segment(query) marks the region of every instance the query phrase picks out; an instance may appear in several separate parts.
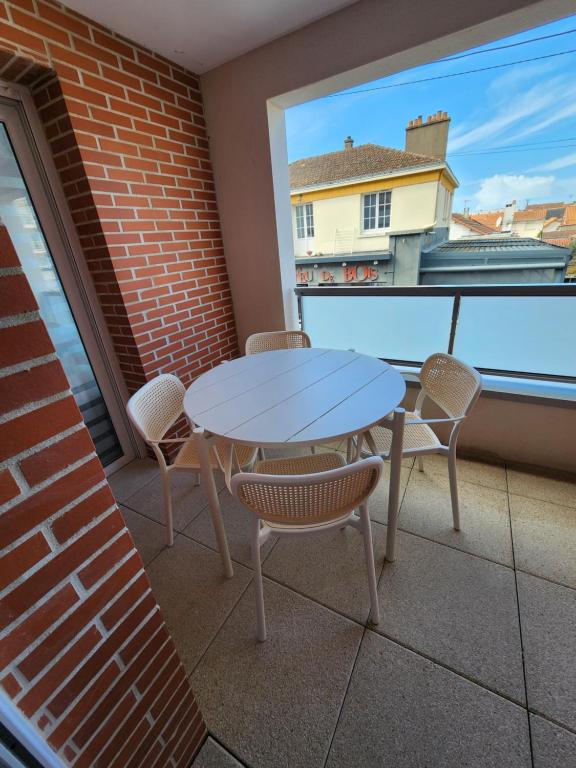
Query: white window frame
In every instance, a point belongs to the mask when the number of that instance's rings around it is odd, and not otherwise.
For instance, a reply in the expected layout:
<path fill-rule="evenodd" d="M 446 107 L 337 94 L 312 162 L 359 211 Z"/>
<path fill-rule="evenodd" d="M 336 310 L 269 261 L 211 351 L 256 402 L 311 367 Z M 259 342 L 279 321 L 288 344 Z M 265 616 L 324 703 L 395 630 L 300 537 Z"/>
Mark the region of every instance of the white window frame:
<path fill-rule="evenodd" d="M 314 219 L 313 202 L 308 203 L 302 203 L 295 205 L 296 235 L 296 239 L 301 240 L 309 239 L 314 237 Z"/>
<path fill-rule="evenodd" d="M 391 226 L 391 215 L 392 193 L 390 188 L 385 190 L 380 190 L 363 194 L 361 198 L 361 229 L 362 233 L 368 235 L 382 233 L 390 230 Z M 365 213 L 366 207 L 366 200 L 370 197 L 375 197 L 374 210 L 374 227 L 365 227 L 366 217 Z M 384 225 L 379 227 L 379 220 L 380 196 L 384 196 Z M 386 209 L 389 211 L 386 216 Z M 386 224 L 386 217 L 389 218 Z"/>

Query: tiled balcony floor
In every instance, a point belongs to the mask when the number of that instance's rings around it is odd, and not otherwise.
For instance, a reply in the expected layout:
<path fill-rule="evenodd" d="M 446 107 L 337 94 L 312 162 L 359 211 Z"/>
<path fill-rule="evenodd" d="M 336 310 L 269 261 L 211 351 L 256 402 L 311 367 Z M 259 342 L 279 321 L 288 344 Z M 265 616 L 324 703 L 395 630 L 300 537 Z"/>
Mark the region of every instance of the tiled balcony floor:
<path fill-rule="evenodd" d="M 572 768 L 576 760 L 576 485 L 479 463 L 460 461 L 461 533 L 452 531 L 446 464 L 441 457 L 426 457 L 424 474 L 404 461 L 397 562 L 384 564 L 387 474 L 371 503 L 382 615 L 379 626 L 366 626 L 369 605 L 361 538 L 353 529 L 298 541 L 271 541 L 264 551 L 265 595 L 269 640 L 257 643 L 245 512 L 222 490 L 222 505 L 236 577 L 224 580 L 203 493 L 184 473 L 174 483 L 176 535 L 173 549 L 165 548 L 159 475 L 152 460 L 136 461 L 113 476 L 110 481 L 147 568 L 157 597 L 191 679 L 211 735 L 196 762 L 200 768 L 266 767 L 339 768 L 388 765 L 397 768 Z"/>

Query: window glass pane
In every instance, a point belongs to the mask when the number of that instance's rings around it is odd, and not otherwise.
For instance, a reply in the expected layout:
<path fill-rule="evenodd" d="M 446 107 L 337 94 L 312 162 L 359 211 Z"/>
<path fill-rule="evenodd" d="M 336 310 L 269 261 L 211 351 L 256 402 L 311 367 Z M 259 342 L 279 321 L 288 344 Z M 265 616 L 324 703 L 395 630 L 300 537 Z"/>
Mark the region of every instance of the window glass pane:
<path fill-rule="evenodd" d="M 576 346 L 574 332 L 576 328 L 576 296 L 545 296 L 541 297 L 513 296 L 496 297 L 462 297 L 454 346 L 454 354 L 475 366 L 489 369 L 576 377 Z"/>
<path fill-rule="evenodd" d="M 421 363 L 434 351 L 447 351 L 449 340 L 452 315 L 453 297 L 340 296 L 302 296 L 303 329 L 311 336 L 313 347 L 348 349 L 377 357 Z"/>
<path fill-rule="evenodd" d="M 0 122 L 0 220 L 7 228 L 39 307 L 41 316 L 46 326 L 70 385 L 71 390 L 81 411 L 103 465 L 107 465 L 122 455 L 122 450 L 82 341 L 53 260 L 38 220 L 4 125 Z"/>
<path fill-rule="evenodd" d="M 314 237 L 314 230 L 313 209 L 313 205 L 314 204 L 310 203 L 306 205 L 306 223 L 307 237 Z"/>
<path fill-rule="evenodd" d="M 376 193 L 370 194 L 364 196 L 364 229 L 374 229 L 376 226 Z"/>
<path fill-rule="evenodd" d="M 296 205 L 296 220 L 297 238 L 301 239 L 305 237 L 304 220 L 303 205 Z"/>

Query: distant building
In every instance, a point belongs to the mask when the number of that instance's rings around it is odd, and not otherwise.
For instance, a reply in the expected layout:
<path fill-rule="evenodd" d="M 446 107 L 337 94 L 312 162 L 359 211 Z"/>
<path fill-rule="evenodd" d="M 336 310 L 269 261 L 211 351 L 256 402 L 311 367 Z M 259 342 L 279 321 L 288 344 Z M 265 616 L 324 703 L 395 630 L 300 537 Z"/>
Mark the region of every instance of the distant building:
<path fill-rule="evenodd" d="M 450 240 L 457 240 L 462 238 L 483 236 L 493 234 L 499 230 L 485 224 L 468 214 L 452 213 L 449 234 Z"/>
<path fill-rule="evenodd" d="M 445 159 L 449 121 L 447 113 L 439 112 L 423 122 L 421 118 L 411 121 L 406 130 L 406 150 L 400 150 L 369 144 L 354 147 L 351 136 L 345 140 L 343 150 L 294 162 L 290 166 L 291 195 L 297 284 L 310 286 L 351 285 L 433 285 L 559 282 L 564 280 L 572 250 L 567 239 L 576 228 L 576 206 L 561 204 L 530 206 L 519 212 L 515 200 L 498 211 L 452 213 L 452 195 L 458 183 Z M 575 215 L 572 229 L 567 225 Z M 545 241 L 535 235 L 552 238 Z"/>
<path fill-rule="evenodd" d="M 290 164 L 291 199 L 293 208 L 293 238 L 299 283 L 352 283 L 387 284 L 414 280 L 412 274 L 403 276 L 401 259 L 394 259 L 390 242 L 396 242 L 399 234 L 433 232 L 444 239 L 448 237 L 453 193 L 458 183 L 445 158 L 450 118 L 445 112 L 439 112 L 423 121 L 421 117 L 411 121 L 406 129 L 405 150 L 370 144 L 354 147 L 351 136 L 345 140 L 343 150 L 300 160 Z M 310 263 L 320 265 L 310 268 Z"/>
<path fill-rule="evenodd" d="M 471 240 L 450 240 L 422 251 L 420 265 L 420 285 L 454 285 L 512 283 L 554 283 L 563 282 L 571 255 L 571 249 L 532 238 L 506 237 L 498 235 Z"/>

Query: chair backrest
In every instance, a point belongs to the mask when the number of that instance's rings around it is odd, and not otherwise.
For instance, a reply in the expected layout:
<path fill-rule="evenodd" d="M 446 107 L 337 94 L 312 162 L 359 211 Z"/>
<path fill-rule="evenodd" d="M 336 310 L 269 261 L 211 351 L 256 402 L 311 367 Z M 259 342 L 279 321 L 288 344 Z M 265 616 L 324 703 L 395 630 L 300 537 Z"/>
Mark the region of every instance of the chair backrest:
<path fill-rule="evenodd" d="M 451 355 L 444 353 L 434 353 L 423 363 L 420 374 L 420 381 L 422 388 L 422 394 L 427 396 L 432 400 L 446 413 L 452 418 L 466 416 L 474 404 L 480 393 L 482 386 L 482 378 L 476 370 Z"/>
<path fill-rule="evenodd" d="M 238 473 L 231 480 L 231 490 L 241 503 L 259 517 L 265 520 L 286 525 L 312 525 L 337 519 L 352 511 L 365 502 L 376 487 L 384 464 L 381 457 L 372 457 L 335 469 L 308 475 L 267 475 L 255 473 Z"/>
<path fill-rule="evenodd" d="M 275 331 L 252 334 L 247 340 L 245 350 L 246 355 L 250 355 L 268 351 L 297 348 L 311 348 L 311 342 L 309 337 L 304 331 Z"/>
<path fill-rule="evenodd" d="M 127 404 L 127 412 L 132 422 L 142 437 L 148 442 L 161 440 L 169 429 L 176 421 L 182 413 L 185 388 L 181 381 L 175 376 L 170 374 L 161 374 L 140 388 L 130 399 Z"/>

